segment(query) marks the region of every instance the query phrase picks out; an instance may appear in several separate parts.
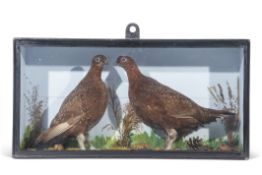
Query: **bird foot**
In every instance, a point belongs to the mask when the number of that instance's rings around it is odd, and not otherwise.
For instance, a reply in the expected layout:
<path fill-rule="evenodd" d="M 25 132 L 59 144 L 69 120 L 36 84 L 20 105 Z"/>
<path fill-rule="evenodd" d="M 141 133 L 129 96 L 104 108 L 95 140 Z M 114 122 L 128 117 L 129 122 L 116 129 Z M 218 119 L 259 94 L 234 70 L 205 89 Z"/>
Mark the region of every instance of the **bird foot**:
<path fill-rule="evenodd" d="M 56 144 L 53 146 L 53 150 L 60 151 L 64 150 L 64 148 L 62 144 Z"/>

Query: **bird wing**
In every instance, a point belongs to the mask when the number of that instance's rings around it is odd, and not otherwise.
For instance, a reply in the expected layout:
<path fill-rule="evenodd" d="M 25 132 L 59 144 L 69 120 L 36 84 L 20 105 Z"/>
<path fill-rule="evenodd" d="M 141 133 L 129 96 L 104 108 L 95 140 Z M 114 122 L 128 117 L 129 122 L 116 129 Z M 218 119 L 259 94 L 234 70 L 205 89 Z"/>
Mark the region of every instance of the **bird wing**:
<path fill-rule="evenodd" d="M 151 82 L 153 82 L 153 87 L 149 87 L 155 91 L 154 93 L 161 102 L 165 108 L 165 110 L 171 113 L 181 116 L 182 118 L 186 116 L 189 117 L 193 117 L 193 119 L 198 112 L 199 106 L 199 105 L 189 98 L 181 93 L 175 90 L 174 90 L 167 86 L 162 84 L 159 82 L 155 80 Z"/>
<path fill-rule="evenodd" d="M 65 122 L 70 119 L 70 118 L 81 114 L 83 109 L 82 103 L 83 95 L 85 95 L 86 94 L 88 89 L 87 84 L 85 89 L 81 88 L 79 88 L 79 84 L 65 99 L 62 104 L 57 115 L 56 116 L 52 121 L 50 127 L 52 127 L 61 123 Z M 83 92 L 84 91 L 86 92 Z"/>
<path fill-rule="evenodd" d="M 174 119 L 175 120 L 182 123 L 182 122 L 187 123 L 193 126 L 197 125 L 201 125 L 201 123 L 198 119 L 199 107 L 196 103 L 184 95 L 172 89 L 149 77 L 147 77 L 146 80 L 147 88 L 142 90 L 147 92 L 140 95 L 147 94 L 148 98 L 146 101 L 150 104 L 150 107 L 152 111 L 156 111 L 161 114 L 163 114 L 163 117 L 170 121 L 171 123 Z M 142 105 L 146 105 L 144 104 L 139 104 Z"/>
<path fill-rule="evenodd" d="M 83 116 L 84 115 L 78 115 L 78 116 L 71 118 L 67 121 L 56 125 L 56 126 L 50 128 L 46 131 L 41 134 L 40 135 L 37 139 L 36 138 L 35 144 L 41 143 L 45 143 L 58 136 L 64 133 L 70 129 L 74 126 L 80 121 Z"/>

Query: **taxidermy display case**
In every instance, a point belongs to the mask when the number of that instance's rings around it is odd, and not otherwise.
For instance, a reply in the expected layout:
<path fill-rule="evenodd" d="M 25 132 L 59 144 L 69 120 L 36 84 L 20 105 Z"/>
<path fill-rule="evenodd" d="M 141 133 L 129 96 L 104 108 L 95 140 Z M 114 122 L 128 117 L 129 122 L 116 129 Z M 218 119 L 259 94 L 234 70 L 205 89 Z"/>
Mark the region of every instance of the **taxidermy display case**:
<path fill-rule="evenodd" d="M 231 159 L 246 159 L 249 155 L 249 53 L 250 45 L 248 40 L 147 40 L 139 39 L 139 27 L 135 24 L 129 24 L 126 30 L 126 39 L 40 39 L 20 38 L 14 40 L 14 121 L 13 156 L 17 158 L 67 158 L 74 157 L 78 158 L 93 157 L 120 158 L 208 158 Z"/>

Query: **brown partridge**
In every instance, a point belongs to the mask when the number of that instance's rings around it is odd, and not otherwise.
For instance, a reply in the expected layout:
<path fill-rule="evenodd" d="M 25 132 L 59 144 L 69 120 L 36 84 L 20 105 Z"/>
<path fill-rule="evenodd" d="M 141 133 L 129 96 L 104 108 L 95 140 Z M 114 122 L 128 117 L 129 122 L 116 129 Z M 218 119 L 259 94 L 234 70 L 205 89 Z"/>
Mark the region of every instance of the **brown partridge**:
<path fill-rule="evenodd" d="M 35 142 L 36 145 L 51 143 L 62 143 L 66 138 L 73 137 L 77 139 L 79 146 L 81 150 L 85 150 L 85 138 L 84 134 L 99 122 L 105 111 L 107 105 L 108 99 L 108 94 L 107 89 L 105 83 L 101 80 L 101 75 L 103 67 L 107 62 L 106 56 L 101 55 L 96 55 L 92 60 L 91 67 L 86 75 L 79 83 L 70 94 L 66 97 L 61 106 L 57 114 L 51 123 L 50 128 L 39 135 Z"/>
<path fill-rule="evenodd" d="M 192 100 L 179 92 L 172 89 L 149 77 L 143 75 L 140 71 L 137 65 L 134 60 L 130 57 L 126 56 L 121 56 L 117 58 L 117 64 L 123 68 L 124 68 L 127 74 L 129 83 L 129 89 L 128 93 L 130 102 L 136 113 L 142 120 L 145 124 L 155 129 L 159 129 L 164 131 L 166 135 L 165 147 L 166 151 L 172 149 L 172 144 L 176 139 L 179 136 L 186 134 L 188 134 L 204 124 L 206 124 L 215 121 L 218 117 L 231 116 L 236 114 L 223 110 L 218 110 L 205 108 L 200 106 Z"/>

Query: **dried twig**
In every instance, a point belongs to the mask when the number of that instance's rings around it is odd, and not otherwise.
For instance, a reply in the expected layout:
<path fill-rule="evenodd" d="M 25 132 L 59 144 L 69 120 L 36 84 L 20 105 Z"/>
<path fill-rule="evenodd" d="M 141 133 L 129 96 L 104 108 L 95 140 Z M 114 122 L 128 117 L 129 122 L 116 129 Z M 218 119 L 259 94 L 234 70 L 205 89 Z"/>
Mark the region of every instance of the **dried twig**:
<path fill-rule="evenodd" d="M 224 119 L 225 128 L 227 135 L 229 143 L 232 143 L 233 137 L 232 138 L 232 133 L 233 131 L 237 131 L 239 128 L 240 121 L 239 120 L 239 77 L 237 80 L 237 94 L 235 95 L 234 96 L 233 91 L 229 83 L 230 82 L 226 82 L 227 89 L 227 93 L 225 97 L 225 95 L 222 87 L 221 84 L 217 84 L 217 86 L 219 90 L 219 93 L 216 89 L 216 87 L 212 86 L 208 88 L 209 91 L 211 95 L 214 100 L 214 105 L 233 112 L 236 113 L 235 117 L 229 117 Z"/>
<path fill-rule="evenodd" d="M 217 85 L 219 89 L 219 96 L 222 103 L 225 103 L 225 100 L 222 86 L 220 86 L 222 85 L 218 83 Z"/>
<path fill-rule="evenodd" d="M 41 128 L 42 114 L 44 106 L 44 101 L 39 99 L 38 87 L 37 86 L 33 86 L 35 87 L 32 87 L 32 92 L 31 94 L 27 94 L 25 95 L 26 103 L 27 106 L 26 109 L 30 117 L 29 119 L 30 125 L 33 131 L 34 130 L 40 130 L 41 132 Z"/>
<path fill-rule="evenodd" d="M 25 106 L 26 104 L 26 110 L 29 116 L 30 116 L 29 120 L 29 124 L 25 130 L 24 132 L 25 136 L 22 140 L 21 143 L 21 148 L 24 149 L 32 147 L 35 139 L 41 132 L 42 128 L 42 116 L 45 104 L 44 101 L 39 99 L 39 96 L 38 87 L 33 85 L 31 93 L 29 90 L 24 96 L 26 101 Z"/>
<path fill-rule="evenodd" d="M 140 118 L 137 117 L 132 107 L 129 103 L 125 105 L 123 111 L 121 109 L 121 104 L 119 103 L 117 95 L 114 89 L 115 88 L 109 88 L 109 104 L 112 110 L 114 118 L 115 118 L 116 122 L 116 126 L 115 128 L 112 124 L 108 124 L 103 127 L 103 129 L 110 129 L 115 130 L 119 132 L 119 137 L 117 143 L 118 146 L 123 147 L 129 147 L 130 145 L 130 136 L 132 131 L 134 130 L 138 130 L 139 128 Z"/>
<path fill-rule="evenodd" d="M 130 135 L 133 130 L 138 130 L 139 128 L 139 124 L 141 121 L 141 120 L 135 113 L 131 105 L 130 104 L 126 104 L 124 110 L 124 118 L 122 124 L 122 128 L 120 130 L 120 137 L 118 143 L 120 146 L 124 146 L 126 147 L 130 146 Z"/>

